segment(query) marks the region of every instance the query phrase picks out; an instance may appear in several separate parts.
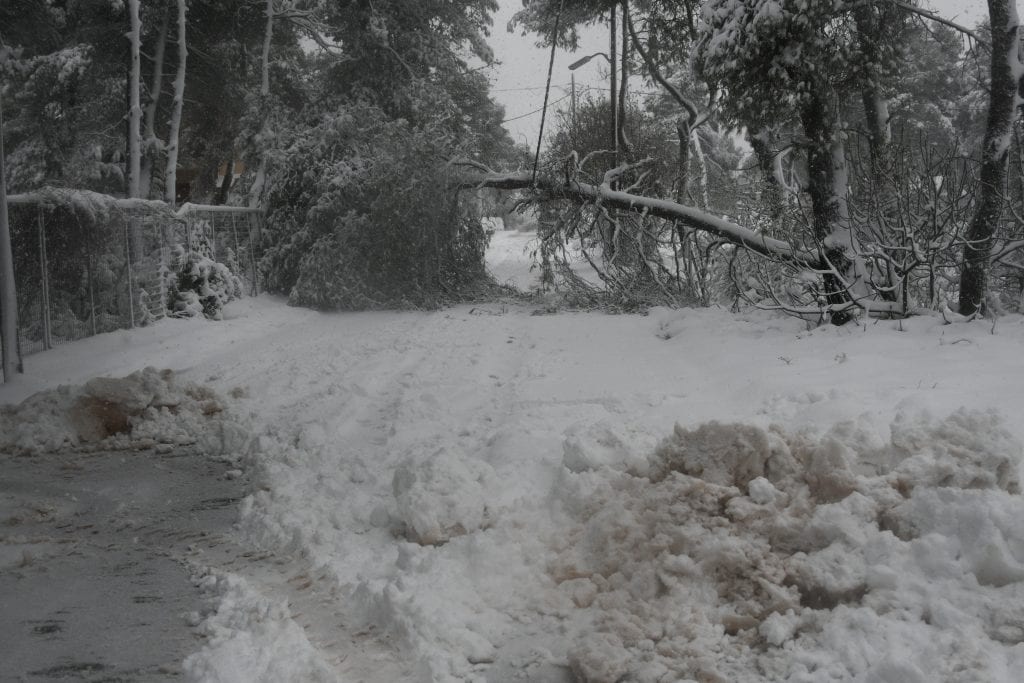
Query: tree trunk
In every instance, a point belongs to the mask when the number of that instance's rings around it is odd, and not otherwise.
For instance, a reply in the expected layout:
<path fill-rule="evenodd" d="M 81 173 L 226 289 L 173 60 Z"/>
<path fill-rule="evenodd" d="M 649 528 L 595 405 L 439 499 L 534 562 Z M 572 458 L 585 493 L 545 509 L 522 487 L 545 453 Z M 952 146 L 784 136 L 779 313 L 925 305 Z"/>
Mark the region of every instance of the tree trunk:
<path fill-rule="evenodd" d="M 128 85 L 129 95 L 128 166 L 128 197 L 138 197 L 140 189 L 140 171 L 141 143 L 140 126 L 142 112 L 140 102 L 141 62 L 140 61 L 141 37 L 141 22 L 139 14 L 139 0 L 128 0 L 130 28 L 128 36 L 130 43 L 131 66 Z"/>
<path fill-rule="evenodd" d="M 992 29 L 992 43 L 990 73 L 991 85 L 988 116 L 982 152 L 979 195 L 976 212 L 966 232 L 959 295 L 959 309 L 961 314 L 971 316 L 982 312 L 987 284 L 992 241 L 1003 212 L 1003 191 L 1006 177 L 1014 114 L 1017 103 L 1018 81 L 1021 65 L 1018 41 L 1019 20 L 1014 0 L 988 0 L 989 16 Z"/>
<path fill-rule="evenodd" d="M 215 204 L 222 205 L 227 203 L 228 194 L 233 181 L 234 160 L 233 155 L 229 155 L 226 165 L 225 172 L 223 179 L 216 195 Z"/>
<path fill-rule="evenodd" d="M 837 112 L 831 95 L 814 92 L 801 110 L 801 121 L 806 135 L 809 139 L 807 152 L 808 190 L 811 200 L 813 235 L 821 247 L 830 271 L 825 273 L 823 297 L 828 304 L 841 309 L 830 317 L 833 324 L 841 325 L 850 320 L 849 308 L 845 305 L 859 298 L 854 290 L 859 284 L 854 263 L 856 254 L 846 201 L 848 182 L 844 147 L 839 133 Z"/>
<path fill-rule="evenodd" d="M 609 47 L 610 67 L 610 111 L 611 141 L 614 152 L 612 167 L 617 166 L 619 162 L 618 145 L 618 117 L 617 66 L 617 5 L 613 5 L 610 10 L 610 43 Z"/>
<path fill-rule="evenodd" d="M 8 213 L 6 189 L 5 161 L 3 143 L 3 121 L 2 102 L 0 102 L 0 345 L 2 349 L 0 356 L 0 368 L 3 372 L 5 382 L 11 381 L 15 373 L 22 373 L 23 369 L 17 337 L 17 301 Z"/>
<path fill-rule="evenodd" d="M 265 33 L 262 53 L 261 68 L 261 84 L 260 97 L 263 107 L 263 121 L 260 134 L 260 143 L 265 149 L 261 149 L 259 163 L 253 183 L 249 190 L 249 207 L 258 207 L 262 196 L 266 178 L 267 154 L 265 147 L 269 143 L 270 127 L 268 113 L 270 88 L 269 79 L 270 52 L 273 33 L 274 13 L 273 0 L 267 0 L 265 13 L 266 17 Z"/>
<path fill-rule="evenodd" d="M 892 146 L 892 138 L 888 98 L 884 95 L 882 84 L 884 69 L 881 43 L 884 24 L 899 21 L 900 9 L 895 7 L 863 5 L 855 10 L 854 14 L 860 51 L 866 65 L 867 80 L 861 96 L 867 128 L 870 151 L 870 193 L 879 209 L 878 217 L 883 220 L 891 219 L 896 203 L 891 175 L 895 167 Z"/>
<path fill-rule="evenodd" d="M 616 109 L 616 142 L 622 155 L 628 159 L 630 155 L 631 147 L 625 133 L 626 113 L 626 106 L 628 94 L 629 59 L 629 36 L 627 23 L 628 19 L 628 0 L 622 0 L 623 19 L 621 28 L 622 38 L 620 80 Z"/>
<path fill-rule="evenodd" d="M 155 120 L 163 85 L 163 66 L 169 23 L 169 15 L 165 8 L 155 48 L 153 70 L 148 101 L 145 112 L 140 182 L 140 197 L 149 198 L 155 159 L 159 142 L 155 133 Z"/>
<path fill-rule="evenodd" d="M 681 116 L 677 121 L 676 126 L 678 141 L 677 173 L 675 199 L 677 203 L 682 204 L 686 202 L 689 186 L 690 145 L 691 129 L 688 121 Z"/>
<path fill-rule="evenodd" d="M 174 206 L 176 199 L 176 174 L 179 152 L 179 136 L 186 80 L 187 48 L 186 33 L 187 0 L 177 0 L 177 38 L 179 58 L 174 85 L 174 96 L 167 142 L 167 154 L 165 178 L 165 201 Z"/>
<path fill-rule="evenodd" d="M 693 131 L 691 137 L 699 174 L 700 198 L 700 205 L 703 210 L 710 211 L 709 179 L 707 165 L 702 145 L 697 131 Z"/>

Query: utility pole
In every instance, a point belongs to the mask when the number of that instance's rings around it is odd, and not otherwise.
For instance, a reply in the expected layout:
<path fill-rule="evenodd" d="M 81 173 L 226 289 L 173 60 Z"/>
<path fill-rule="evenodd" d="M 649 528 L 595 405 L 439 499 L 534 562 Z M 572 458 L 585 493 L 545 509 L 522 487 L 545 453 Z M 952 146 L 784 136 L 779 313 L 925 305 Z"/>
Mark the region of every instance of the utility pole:
<path fill-rule="evenodd" d="M 23 367 L 20 356 L 17 338 L 17 302 L 7 205 L 5 163 L 3 143 L 3 122 L 2 101 L 0 101 L 0 345 L 2 345 L 2 356 L 0 360 L 5 382 L 12 381 L 14 373 L 23 373 Z M 7 56 L 0 53 L 0 62 Z"/>
<path fill-rule="evenodd" d="M 575 76 L 574 72 L 571 72 L 571 95 L 570 99 L 571 109 L 571 122 L 573 133 L 575 134 L 577 122 L 577 104 L 576 97 Z"/>

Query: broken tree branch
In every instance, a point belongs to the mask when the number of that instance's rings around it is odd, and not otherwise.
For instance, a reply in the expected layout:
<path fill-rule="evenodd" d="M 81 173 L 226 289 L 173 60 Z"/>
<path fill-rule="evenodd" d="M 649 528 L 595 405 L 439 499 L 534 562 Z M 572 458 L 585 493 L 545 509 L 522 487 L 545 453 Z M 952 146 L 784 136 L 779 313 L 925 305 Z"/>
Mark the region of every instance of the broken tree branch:
<path fill-rule="evenodd" d="M 611 189 L 608 177 L 600 186 L 574 180 L 566 182 L 539 175 L 535 183 L 530 173 L 489 174 L 469 175 L 454 179 L 452 189 L 473 189 L 487 187 L 504 190 L 534 189 L 548 199 L 563 199 L 643 214 L 677 222 L 690 228 L 708 233 L 730 243 L 768 257 L 813 268 L 820 268 L 826 266 L 819 250 L 804 249 L 785 241 L 772 238 L 703 211 L 671 201 Z"/>

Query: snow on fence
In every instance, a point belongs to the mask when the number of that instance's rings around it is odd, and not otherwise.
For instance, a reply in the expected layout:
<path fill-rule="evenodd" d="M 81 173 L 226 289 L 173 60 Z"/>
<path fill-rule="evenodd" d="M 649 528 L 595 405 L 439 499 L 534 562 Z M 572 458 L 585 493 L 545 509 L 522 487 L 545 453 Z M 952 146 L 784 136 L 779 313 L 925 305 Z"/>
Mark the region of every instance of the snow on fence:
<path fill-rule="evenodd" d="M 23 356 L 96 334 L 148 324 L 167 315 L 167 280 L 182 249 L 186 255 L 206 255 L 229 266 L 243 281 L 250 294 L 259 293 L 257 262 L 263 218 L 261 210 L 252 208 L 186 204 L 175 210 L 162 201 L 117 198 L 83 190 L 47 188 L 35 192 L 8 196 L 18 307 L 18 338 Z"/>

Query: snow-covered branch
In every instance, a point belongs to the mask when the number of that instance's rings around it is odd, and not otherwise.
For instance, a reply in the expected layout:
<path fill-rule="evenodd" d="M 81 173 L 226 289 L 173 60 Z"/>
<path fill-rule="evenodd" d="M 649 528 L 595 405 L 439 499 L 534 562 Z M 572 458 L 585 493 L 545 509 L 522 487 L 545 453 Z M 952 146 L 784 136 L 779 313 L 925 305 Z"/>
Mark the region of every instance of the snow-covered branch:
<path fill-rule="evenodd" d="M 602 184 L 596 185 L 574 181 L 566 182 L 540 176 L 534 179 L 530 173 L 484 174 L 463 176 L 454 182 L 455 187 L 466 189 L 487 187 L 506 190 L 534 189 L 548 198 L 598 204 L 606 208 L 613 208 L 675 221 L 684 226 L 713 235 L 725 241 L 766 256 L 815 268 L 823 265 L 821 254 L 816 250 L 806 250 L 784 241 L 771 238 L 757 233 L 752 230 L 698 209 L 667 200 L 640 195 L 612 189 L 607 175 Z"/>
<path fill-rule="evenodd" d="M 990 43 L 982 37 L 976 32 L 962 25 L 941 16 L 935 11 L 916 6 L 900 0 L 891 0 L 891 3 L 903 10 L 934 22 L 944 25 L 957 31 L 969 37 L 979 44 L 989 48 L 991 47 Z"/>

